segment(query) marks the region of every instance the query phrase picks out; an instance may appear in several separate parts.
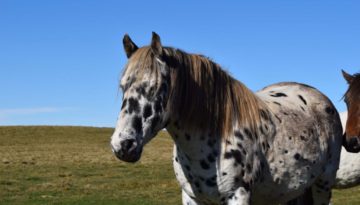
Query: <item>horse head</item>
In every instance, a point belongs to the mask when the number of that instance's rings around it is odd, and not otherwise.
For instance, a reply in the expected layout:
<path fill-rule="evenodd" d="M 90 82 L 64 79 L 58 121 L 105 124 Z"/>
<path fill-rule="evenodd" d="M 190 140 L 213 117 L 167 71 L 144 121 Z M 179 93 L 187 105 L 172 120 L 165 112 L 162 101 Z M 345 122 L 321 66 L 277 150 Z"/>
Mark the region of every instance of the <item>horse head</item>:
<path fill-rule="evenodd" d="M 128 162 L 135 162 L 140 159 L 143 147 L 147 143 L 157 134 L 157 132 L 166 126 L 168 118 L 168 105 L 167 101 L 169 96 L 170 80 L 169 68 L 162 59 L 163 48 L 160 41 L 160 37 L 153 32 L 151 45 L 140 48 L 133 42 L 127 34 L 123 37 L 123 44 L 128 60 L 120 81 L 120 86 L 123 92 L 123 100 L 116 127 L 111 139 L 111 144 L 112 150 L 119 159 Z"/>
<path fill-rule="evenodd" d="M 347 151 L 356 153 L 360 151 L 360 74 L 351 75 L 342 70 L 343 75 L 349 86 L 347 91 L 344 96 L 345 102 L 347 106 L 348 112 L 348 116 L 345 131 L 343 145 Z"/>

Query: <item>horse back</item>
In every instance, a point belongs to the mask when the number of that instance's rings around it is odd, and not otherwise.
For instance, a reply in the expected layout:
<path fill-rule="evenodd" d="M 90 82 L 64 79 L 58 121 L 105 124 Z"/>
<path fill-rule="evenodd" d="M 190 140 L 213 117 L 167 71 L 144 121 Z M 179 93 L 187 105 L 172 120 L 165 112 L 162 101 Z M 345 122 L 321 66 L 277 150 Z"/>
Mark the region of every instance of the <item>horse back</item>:
<path fill-rule="evenodd" d="M 330 173 L 335 176 L 338 167 L 342 140 L 342 129 L 339 114 L 329 99 L 323 94 L 314 88 L 303 84 L 295 83 L 279 83 L 267 87 L 257 92 L 258 97 L 263 100 L 272 116 L 272 121 L 275 127 L 275 133 L 271 138 L 272 145 L 266 154 L 269 170 L 264 185 L 258 189 L 264 187 L 268 187 L 264 191 L 258 190 L 265 195 L 279 196 L 277 198 L 292 197 L 301 194 L 306 188 L 320 177 L 326 172 Z M 331 179 L 329 183 L 333 183 Z"/>

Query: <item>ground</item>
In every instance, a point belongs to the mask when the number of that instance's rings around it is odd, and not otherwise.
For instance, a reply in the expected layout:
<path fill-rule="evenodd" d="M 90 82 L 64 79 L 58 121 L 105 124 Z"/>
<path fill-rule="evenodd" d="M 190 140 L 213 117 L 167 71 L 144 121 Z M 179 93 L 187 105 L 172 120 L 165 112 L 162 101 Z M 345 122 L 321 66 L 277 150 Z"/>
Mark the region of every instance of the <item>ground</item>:
<path fill-rule="evenodd" d="M 181 204 L 181 193 L 173 172 L 171 159 L 172 149 L 172 142 L 166 132 L 161 132 L 150 144 L 146 146 L 141 160 L 134 165 L 118 161 L 111 152 L 109 145 L 110 139 L 113 129 L 107 128 L 72 127 L 0 127 L 0 204 L 114 204 L 141 205 Z M 360 204 L 360 186 L 351 189 L 334 191 L 333 204 L 350 205 Z"/>

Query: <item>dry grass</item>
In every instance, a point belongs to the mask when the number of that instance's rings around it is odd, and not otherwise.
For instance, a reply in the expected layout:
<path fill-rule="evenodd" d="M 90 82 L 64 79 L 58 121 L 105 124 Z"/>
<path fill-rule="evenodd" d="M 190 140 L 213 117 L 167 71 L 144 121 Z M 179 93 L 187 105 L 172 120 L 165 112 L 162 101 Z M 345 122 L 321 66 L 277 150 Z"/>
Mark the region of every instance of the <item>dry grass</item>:
<path fill-rule="evenodd" d="M 0 204 L 7 204 L 180 204 L 180 192 L 172 170 L 171 159 L 172 142 L 164 133 L 160 133 L 158 137 L 145 148 L 142 160 L 136 164 L 128 164 L 121 162 L 114 157 L 109 147 L 109 138 L 114 130 L 105 128 L 65 127 L 0 127 Z"/>
<path fill-rule="evenodd" d="M 165 132 L 161 132 L 145 149 L 141 161 L 135 164 L 129 164 L 118 161 L 111 152 L 109 146 L 109 139 L 113 130 L 108 128 L 68 127 L 0 127 L 0 204 L 128 204 L 132 205 L 139 204 L 151 205 L 164 204 L 181 204 L 181 193 L 173 173 L 171 161 L 172 149 L 172 142 Z M 334 204 L 360 204 L 360 186 L 349 190 L 335 191 L 334 196 Z"/>

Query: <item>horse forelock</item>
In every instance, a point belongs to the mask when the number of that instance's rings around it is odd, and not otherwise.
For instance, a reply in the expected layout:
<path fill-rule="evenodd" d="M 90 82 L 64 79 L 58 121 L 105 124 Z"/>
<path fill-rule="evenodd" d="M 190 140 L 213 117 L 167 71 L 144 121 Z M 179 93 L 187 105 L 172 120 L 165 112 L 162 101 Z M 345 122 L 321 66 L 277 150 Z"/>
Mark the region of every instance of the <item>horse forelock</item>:
<path fill-rule="evenodd" d="M 360 95 L 360 73 L 357 73 L 353 75 L 353 79 L 351 83 L 350 84 L 348 89 L 344 95 L 344 96 L 346 103 L 350 103 L 354 101 L 354 100 L 358 100 L 358 99 Z"/>
<path fill-rule="evenodd" d="M 143 80 L 143 77 L 146 76 L 149 78 L 155 79 L 157 81 L 156 82 L 160 80 L 161 74 L 159 67 L 159 63 L 156 62 L 157 60 L 154 56 L 152 52 L 150 47 L 146 46 L 148 47 L 144 47 L 137 49 L 137 50 L 129 59 L 125 67 L 122 72 L 121 76 L 120 83 L 121 86 L 125 86 L 126 83 L 132 83 L 138 80 Z M 157 89 L 160 87 L 160 83 L 156 83 Z"/>

